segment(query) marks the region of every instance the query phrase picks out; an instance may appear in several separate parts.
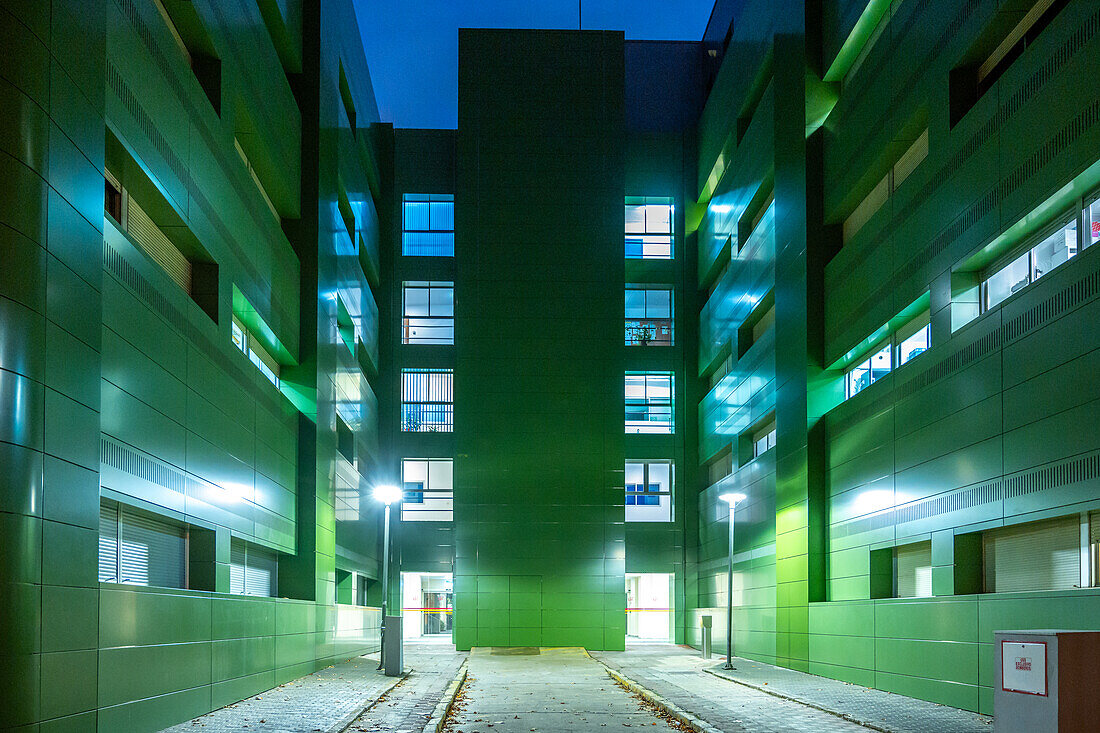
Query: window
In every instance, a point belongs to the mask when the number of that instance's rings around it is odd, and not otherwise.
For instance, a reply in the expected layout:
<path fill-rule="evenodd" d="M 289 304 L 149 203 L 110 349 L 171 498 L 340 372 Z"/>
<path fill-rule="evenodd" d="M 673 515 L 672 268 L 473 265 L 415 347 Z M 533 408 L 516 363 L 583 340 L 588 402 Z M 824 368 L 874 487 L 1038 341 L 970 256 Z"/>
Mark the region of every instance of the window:
<path fill-rule="evenodd" d="M 989 29 L 964 56 L 964 64 L 950 71 L 950 123 L 953 127 L 996 82 L 1011 65 L 1025 52 L 1059 12 L 1069 4 L 1069 0 L 1031 0 L 1031 8 L 1027 9 L 1027 2 L 1015 3 L 1015 12 L 1002 11 L 995 16 Z"/>
<path fill-rule="evenodd" d="M 913 320 L 897 332 L 894 339 L 897 344 L 896 349 L 896 362 L 899 367 L 930 348 L 931 330 L 929 313 L 925 314 Z"/>
<path fill-rule="evenodd" d="M 280 365 L 274 358 L 244 326 L 235 315 L 232 320 L 231 329 L 233 343 L 260 371 L 277 389 L 280 385 L 279 377 Z"/>
<path fill-rule="evenodd" d="M 454 198 L 452 194 L 405 194 L 403 200 L 403 221 L 402 254 L 409 256 L 454 256 Z"/>
<path fill-rule="evenodd" d="M 738 251 L 742 251 L 766 215 L 774 209 L 774 189 L 770 183 L 761 186 L 745 209 L 738 223 Z"/>
<path fill-rule="evenodd" d="M 1081 519 L 1078 514 L 1054 519 L 1011 526 L 982 532 L 984 592 L 1007 592 L 1069 589 L 1081 585 Z"/>
<path fill-rule="evenodd" d="M 640 461 L 625 463 L 625 520 L 629 522 L 668 522 L 673 520 L 672 510 L 673 466 L 671 461 Z"/>
<path fill-rule="evenodd" d="M 847 374 L 845 382 L 847 400 L 890 372 L 892 367 L 891 360 L 892 345 L 887 343 L 869 358 L 851 369 Z"/>
<path fill-rule="evenodd" d="M 927 156 L 929 147 L 928 131 L 926 128 L 891 167 L 885 175 L 856 207 L 843 223 L 842 230 L 842 239 L 846 244 L 864 226 L 906 179 Z"/>
<path fill-rule="evenodd" d="M 625 345 L 671 345 L 673 341 L 674 324 L 673 315 L 673 289 L 666 287 L 653 287 L 630 285 L 625 290 Z"/>
<path fill-rule="evenodd" d="M 99 556 L 98 569 L 99 581 L 147 586 L 187 588 L 187 527 L 150 513 L 128 507 L 113 501 L 105 500 L 101 502 L 99 533 Z"/>
<path fill-rule="evenodd" d="M 454 289 L 453 282 L 413 281 L 403 283 L 402 344 L 436 345 L 454 343 Z"/>
<path fill-rule="evenodd" d="M 733 459 L 734 455 L 732 450 L 727 450 L 726 452 L 712 460 L 707 466 L 708 486 L 712 486 L 733 473 Z"/>
<path fill-rule="evenodd" d="M 250 177 L 260 194 L 268 209 L 277 223 L 281 223 L 281 218 L 279 213 L 267 192 L 239 140 L 234 136 L 234 143 L 236 150 Z"/>
<path fill-rule="evenodd" d="M 1088 223 L 1088 238 L 1086 244 L 1087 247 L 1100 241 L 1100 197 L 1086 207 L 1085 216 Z"/>
<path fill-rule="evenodd" d="M 752 437 L 753 445 L 753 458 L 756 458 L 775 447 L 777 434 L 775 418 L 772 414 L 762 426 L 754 430 Z"/>
<path fill-rule="evenodd" d="M 403 459 L 402 464 L 402 474 L 403 496 L 401 508 L 401 521 L 439 521 L 448 522 L 453 520 L 453 459 Z"/>
<path fill-rule="evenodd" d="M 1078 252 L 1078 223 L 1075 217 L 1069 221 L 1060 225 L 1037 244 L 1021 254 L 1014 256 L 1008 263 L 995 266 L 982 281 L 982 310 L 988 311 L 1052 270 L 1075 256 Z"/>
<path fill-rule="evenodd" d="M 626 401 L 625 426 L 627 433 L 651 433 L 670 434 L 674 433 L 673 395 L 674 379 L 672 372 L 627 372 L 625 379 L 625 397 Z"/>
<path fill-rule="evenodd" d="M 674 206 L 671 198 L 663 197 L 626 197 L 625 216 L 625 246 L 627 259 L 673 259 L 673 228 Z"/>
<path fill-rule="evenodd" d="M 230 576 L 230 593 L 240 595 L 274 597 L 277 592 L 277 577 L 278 559 L 275 553 L 235 538 L 231 541 Z"/>
<path fill-rule="evenodd" d="M 731 353 L 720 363 L 708 377 L 708 391 L 717 387 L 724 377 L 732 371 L 734 361 Z"/>
<path fill-rule="evenodd" d="M 900 598 L 913 597 L 932 597 L 932 576 L 931 541 L 924 541 L 895 548 L 896 587 L 895 596 Z"/>
<path fill-rule="evenodd" d="M 402 369 L 402 402 L 401 406 L 402 432 L 453 432 L 453 369 Z"/>

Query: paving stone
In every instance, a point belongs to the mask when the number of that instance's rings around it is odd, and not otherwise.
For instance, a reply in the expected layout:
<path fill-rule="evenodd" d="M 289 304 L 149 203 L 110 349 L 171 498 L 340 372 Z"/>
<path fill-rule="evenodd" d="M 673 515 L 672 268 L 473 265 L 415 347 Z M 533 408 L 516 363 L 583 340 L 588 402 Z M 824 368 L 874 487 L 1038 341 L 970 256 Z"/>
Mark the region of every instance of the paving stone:
<path fill-rule="evenodd" d="M 419 645 L 407 644 L 405 651 L 405 666 L 410 670 L 408 676 L 354 722 L 347 730 L 355 732 L 360 731 L 403 733 L 420 733 L 429 720 L 450 682 L 454 679 L 467 655 L 456 652 L 452 645 Z"/>
<path fill-rule="evenodd" d="M 376 701 L 396 681 L 378 670 L 378 654 L 348 660 L 168 729 L 172 733 L 222 733 L 246 731 L 262 731 L 274 733 L 307 733 L 341 731 L 359 713 Z M 419 693 L 429 697 L 440 679 L 440 695 L 466 655 L 456 653 L 450 644 L 420 645 L 412 642 L 406 645 L 406 669 L 412 669 L 405 683 L 406 690 L 398 696 L 403 705 L 391 707 L 392 720 L 416 720 L 425 706 L 428 710 L 419 728 L 414 728 L 418 733 L 434 708 L 435 702 L 421 701 L 416 697 Z M 400 727 L 376 727 L 368 730 L 395 731 Z"/>
<path fill-rule="evenodd" d="M 895 733 L 991 733 L 993 718 L 949 707 L 736 657 L 731 671 L 721 669 L 723 658 L 706 660 L 694 649 L 665 644 L 629 645 L 625 652 L 593 652 L 596 658 L 676 705 L 724 731 L 822 731 L 863 730 L 867 729 L 836 716 L 845 716 Z M 754 689 L 765 686 L 772 694 Z M 723 679 L 710 672 L 729 677 Z"/>

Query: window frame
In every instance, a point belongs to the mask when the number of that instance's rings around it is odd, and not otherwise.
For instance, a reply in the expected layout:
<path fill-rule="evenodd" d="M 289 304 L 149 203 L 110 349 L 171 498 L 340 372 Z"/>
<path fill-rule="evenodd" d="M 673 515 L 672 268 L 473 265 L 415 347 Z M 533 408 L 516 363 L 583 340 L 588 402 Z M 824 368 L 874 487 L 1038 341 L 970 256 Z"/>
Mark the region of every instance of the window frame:
<path fill-rule="evenodd" d="M 674 196 L 626 196 L 624 202 L 624 257 L 629 260 L 675 260 L 675 230 L 676 207 Z M 648 207 L 667 207 L 669 218 L 668 231 L 649 230 Z M 627 208 L 643 207 L 642 232 L 629 231 L 625 216 Z M 667 239 L 668 254 L 646 255 L 646 245 L 662 245 L 666 242 L 645 242 L 647 237 Z M 631 254 L 631 245 L 637 245 L 637 254 Z"/>
<path fill-rule="evenodd" d="M 403 345 L 418 345 L 425 346 L 454 344 L 454 281 L 421 281 L 402 281 L 402 320 L 401 325 Z M 408 290 L 427 290 L 427 316 L 409 316 Z M 433 300 L 432 296 L 435 291 L 449 291 L 450 295 L 449 315 L 433 315 Z M 449 332 L 449 336 L 414 338 L 410 335 L 410 331 L 417 326 L 411 326 L 410 321 L 419 321 L 424 322 L 419 327 L 432 330 L 441 329 L 445 334 Z"/>
<path fill-rule="evenodd" d="M 401 392 L 400 397 L 401 417 L 400 432 L 411 433 L 436 432 L 454 432 L 454 370 L 450 368 L 402 368 L 401 373 Z M 433 389 L 431 375 L 450 376 L 445 382 L 444 392 L 449 393 L 450 400 L 413 400 L 406 397 L 407 376 L 418 375 L 428 375 L 427 388 L 427 396 L 431 398 Z M 444 421 L 427 423 L 418 419 L 414 422 L 409 413 L 414 412 L 407 408 L 414 406 L 427 406 L 430 412 L 435 408 L 443 417 Z M 435 427 L 424 428 L 425 424 Z"/>
<path fill-rule="evenodd" d="M 675 462 L 671 459 L 627 459 L 624 465 L 629 466 L 633 464 L 642 466 L 643 478 L 641 485 L 628 483 L 624 479 L 624 521 L 636 523 L 670 523 L 675 521 Z M 648 506 L 656 506 L 660 508 L 661 497 L 668 496 L 667 519 L 652 519 L 630 518 L 630 507 Z M 650 479 L 650 465 L 663 465 L 668 466 L 668 489 L 663 491 L 653 491 L 648 488 L 653 485 Z M 638 497 L 657 497 L 658 501 L 656 505 L 637 503 Z M 640 486 L 641 490 L 630 490 L 631 486 Z M 636 502 L 629 502 L 632 497 Z"/>
<path fill-rule="evenodd" d="M 675 375 L 674 371 L 626 371 L 624 377 L 624 396 L 625 414 L 624 429 L 626 434 L 675 434 Z M 651 398 L 649 394 L 651 378 L 655 380 L 668 378 L 669 396 L 667 402 L 661 399 Z M 643 377 L 641 402 L 629 402 L 640 398 L 627 396 L 625 392 L 629 387 L 628 380 L 632 377 Z M 668 421 L 650 419 L 654 408 L 667 408 Z M 631 407 L 644 409 L 645 418 L 633 420 L 630 419 Z M 643 424 L 654 423 L 659 428 L 666 425 L 668 429 L 642 430 Z M 636 423 L 633 430 L 630 423 Z"/>
<path fill-rule="evenodd" d="M 624 290 L 624 301 L 628 292 L 644 292 L 642 308 L 644 315 L 639 317 L 632 317 L 625 314 L 625 309 L 628 305 L 624 305 L 625 333 L 625 346 L 642 346 L 646 345 L 671 346 L 675 344 L 675 289 L 672 285 L 627 283 Z M 648 292 L 668 293 L 668 316 L 649 315 Z M 643 336 L 648 332 L 653 334 L 647 340 Z M 661 321 L 667 322 L 662 333 Z"/>
<path fill-rule="evenodd" d="M 1015 296 L 1026 290 L 1038 280 L 1052 272 L 1056 271 L 1081 254 L 1091 243 L 1084 243 L 1083 230 L 1084 213 L 1088 207 L 1079 199 L 1072 209 L 1064 211 L 1047 225 L 1025 238 L 1020 243 L 979 271 L 979 296 L 980 316 L 1001 306 Z M 1035 275 L 1035 250 L 1049 239 L 1059 232 L 1063 231 L 1072 225 L 1076 229 L 1076 246 L 1073 252 L 1065 261 L 1045 272 Z M 1026 283 L 996 303 L 989 305 L 989 281 L 1015 264 L 1026 256 L 1028 275 Z"/>
<path fill-rule="evenodd" d="M 453 523 L 454 498 L 453 493 L 454 484 L 453 477 L 453 458 L 405 457 L 401 459 L 401 484 L 402 488 L 401 513 L 401 521 L 433 522 Z M 450 489 L 432 488 L 432 464 L 450 464 Z M 425 482 L 421 484 L 419 489 L 410 489 L 406 474 L 408 463 L 422 463 L 426 464 L 424 469 L 426 478 Z M 425 503 L 424 499 L 431 499 L 451 502 L 448 508 L 417 510 L 407 505 L 421 506 Z M 437 519 L 423 518 L 415 516 L 418 511 L 429 512 L 444 512 L 449 516 L 445 519 Z M 419 500 L 409 499 L 409 494 L 419 494 Z"/>
<path fill-rule="evenodd" d="M 453 193 L 403 193 L 401 203 L 401 256 L 432 257 L 453 257 L 455 240 L 455 198 Z M 409 235 L 443 235 L 449 243 L 441 249 L 449 249 L 448 253 L 416 251 L 410 253 Z M 415 204 L 422 203 L 428 205 L 426 229 L 414 228 L 409 228 L 406 206 L 411 203 Z M 450 228 L 432 226 L 432 203 L 438 204 L 449 203 L 451 207 Z M 414 246 L 425 249 L 440 246 L 438 242 L 433 244 L 419 244 Z"/>

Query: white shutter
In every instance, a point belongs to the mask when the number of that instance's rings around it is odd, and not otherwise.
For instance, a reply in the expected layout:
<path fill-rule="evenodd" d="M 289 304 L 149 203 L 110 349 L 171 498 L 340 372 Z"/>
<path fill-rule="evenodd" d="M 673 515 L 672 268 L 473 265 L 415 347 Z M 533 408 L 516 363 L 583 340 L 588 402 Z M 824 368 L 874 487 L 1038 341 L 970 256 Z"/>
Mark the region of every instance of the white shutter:
<path fill-rule="evenodd" d="M 983 534 L 983 547 L 985 592 L 1005 592 L 1068 589 L 1080 585 L 1081 529 L 1079 515 L 1071 516 L 991 530 Z"/>
<path fill-rule="evenodd" d="M 248 549 L 245 571 L 245 590 L 248 595 L 270 597 L 275 596 L 277 571 L 277 560 L 274 554 L 257 549 L 253 547 Z"/>
<path fill-rule="evenodd" d="M 186 587 L 186 532 L 181 526 L 145 513 L 122 507 L 120 514 L 119 582 L 138 585 L 180 588 Z"/>
<path fill-rule="evenodd" d="M 112 502 L 105 501 L 101 503 L 99 529 L 99 547 L 98 578 L 99 582 L 118 582 L 118 505 Z"/>
<path fill-rule="evenodd" d="M 233 594 L 243 595 L 245 592 L 245 575 L 246 553 L 244 543 L 234 539 L 231 545 L 230 580 L 230 587 L 229 592 Z"/>
<path fill-rule="evenodd" d="M 147 255 L 152 259 L 187 293 L 191 293 L 192 267 L 190 261 L 168 238 L 159 227 L 131 197 L 128 201 L 126 231 Z"/>
<path fill-rule="evenodd" d="M 898 547 L 895 550 L 897 566 L 897 597 L 932 597 L 931 568 L 931 542 L 927 541 Z"/>

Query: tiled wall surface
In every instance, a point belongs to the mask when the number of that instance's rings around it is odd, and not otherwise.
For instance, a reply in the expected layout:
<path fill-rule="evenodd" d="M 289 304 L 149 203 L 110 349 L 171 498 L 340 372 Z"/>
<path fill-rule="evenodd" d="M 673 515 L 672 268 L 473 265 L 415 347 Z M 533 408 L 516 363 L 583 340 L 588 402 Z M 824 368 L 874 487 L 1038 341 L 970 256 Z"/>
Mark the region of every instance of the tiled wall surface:
<path fill-rule="evenodd" d="M 777 35 L 784 13 L 767 3 L 747 2 L 700 124 L 699 186 L 708 209 L 698 232 L 703 287 L 726 255 L 732 259 L 701 311 L 700 368 L 705 371 L 729 343 L 737 355 L 737 330 L 752 302 L 775 283 L 778 308 L 773 341 L 753 345 L 699 404 L 701 461 L 737 447 L 737 434 L 775 406 L 779 433 L 777 450 L 742 467 L 700 496 L 700 589 L 696 616 L 709 612 L 723 631 L 727 518 L 715 495 L 733 484 L 751 497 L 737 509 L 735 643 L 742 654 L 966 708 L 992 712 L 994 629 L 1068 626 L 1093 629 L 1097 600 L 1093 590 L 954 596 L 961 561 L 954 553 L 956 536 L 1004 525 L 1089 511 L 1098 504 L 1096 392 L 1087 376 L 1097 351 L 1096 304 L 1097 252 L 1089 250 L 965 326 L 951 274 L 987 244 L 1006 250 L 1097 186 L 1094 66 L 1100 52 L 1100 17 L 1089 3 L 1069 3 L 961 120 L 950 120 L 949 74 L 1004 17 L 1007 2 L 873 4 L 836 1 L 805 15 L 806 38 L 821 37 L 820 62 L 813 46 L 804 51 L 810 77 L 843 83 L 814 85 L 785 70 L 781 46 L 803 31 Z M 845 402 L 842 371 L 874 332 L 927 292 L 932 316 L 932 349 Z M 871 551 L 929 539 L 933 547 L 933 598 L 872 600 Z M 897 156 L 927 126 L 929 154 L 860 230 L 841 246 L 840 225 Z M 775 220 L 758 242 L 737 242 L 738 223 L 756 190 L 775 181 Z M 792 99 L 805 100 L 806 130 L 785 129 L 781 121 L 793 115 Z M 878 34 L 867 34 L 867 12 L 886 23 Z M 855 64 L 843 60 L 853 47 L 867 49 Z M 784 398 L 784 383 L 800 385 Z"/>
<path fill-rule="evenodd" d="M 0 14 L 9 59 L 0 71 L 6 117 L 0 151 L 0 226 L 5 262 L 0 274 L 0 592 L 3 598 L 0 727 L 22 730 L 155 730 L 266 689 L 347 656 L 377 647 L 378 609 L 335 605 L 336 566 L 378 577 L 377 512 L 366 502 L 357 503 L 377 462 L 377 416 L 364 362 L 338 353 L 331 291 L 356 304 L 363 351 L 377 364 L 377 310 L 353 236 L 376 258 L 378 229 L 369 180 L 378 177 L 365 130 L 352 130 L 340 100 L 338 73 L 342 61 L 359 107 L 359 127 L 378 119 L 350 4 L 324 2 L 304 11 L 297 2 L 274 7 L 198 2 L 191 7 L 220 61 L 220 87 L 213 97 L 200 85 L 154 4 L 129 0 L 74 1 L 7 3 Z M 208 590 L 172 590 L 96 582 L 99 497 L 105 496 L 211 533 L 213 571 L 201 568 Z M 188 234 L 218 265 L 217 307 L 209 315 L 168 278 L 104 212 L 104 168 L 118 150 L 137 164 Z M 295 402 L 268 382 L 229 339 L 236 288 L 283 346 L 285 384 L 314 399 Z M 245 598 L 228 594 L 231 536 L 283 553 L 278 598 Z M 336 456 L 334 419 L 338 410 L 355 420 L 358 448 L 354 465 Z M 338 183 L 356 205 L 356 229 L 339 240 L 333 222 Z M 274 217 L 234 148 L 234 138 L 246 140 L 249 158 L 282 220 Z M 294 96 L 288 79 L 295 73 L 315 91 Z M 355 515 L 336 513 L 338 480 Z"/>

